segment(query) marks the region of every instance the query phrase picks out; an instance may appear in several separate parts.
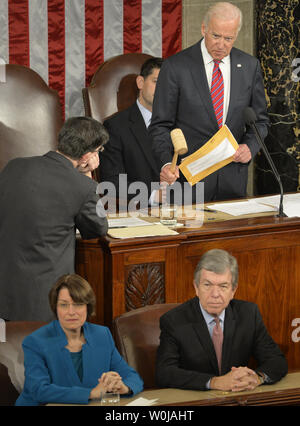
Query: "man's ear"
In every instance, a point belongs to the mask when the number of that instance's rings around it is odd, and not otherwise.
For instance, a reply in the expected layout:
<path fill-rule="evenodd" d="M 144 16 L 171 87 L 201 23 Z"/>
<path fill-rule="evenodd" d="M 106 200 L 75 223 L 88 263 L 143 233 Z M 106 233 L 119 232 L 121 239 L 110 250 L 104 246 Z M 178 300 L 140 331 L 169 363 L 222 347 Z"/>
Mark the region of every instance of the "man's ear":
<path fill-rule="evenodd" d="M 136 83 L 139 90 L 141 90 L 143 88 L 144 82 L 144 78 L 140 75 L 139 74 L 136 78 Z"/>
<path fill-rule="evenodd" d="M 196 294 L 199 298 L 198 293 L 198 289 L 199 291 L 198 286 L 195 281 L 196 280 L 193 280 L 193 284 L 195 291 Z"/>
<path fill-rule="evenodd" d="M 238 287 L 238 286 L 237 284 L 234 290 L 233 289 L 232 299 L 233 299 Z"/>

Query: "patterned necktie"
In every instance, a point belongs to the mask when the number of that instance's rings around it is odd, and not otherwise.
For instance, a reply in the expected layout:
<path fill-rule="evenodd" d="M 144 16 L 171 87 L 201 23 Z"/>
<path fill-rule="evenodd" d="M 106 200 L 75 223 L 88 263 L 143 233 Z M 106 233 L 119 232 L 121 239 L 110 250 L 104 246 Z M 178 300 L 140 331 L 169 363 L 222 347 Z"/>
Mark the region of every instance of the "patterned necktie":
<path fill-rule="evenodd" d="M 211 93 L 212 101 L 219 129 L 222 125 L 223 117 L 223 111 L 224 89 L 224 85 L 222 73 L 219 67 L 220 60 L 214 60 L 214 65 L 212 79 L 211 89 Z"/>
<path fill-rule="evenodd" d="M 215 320 L 216 325 L 214 326 L 212 335 L 212 339 L 214 346 L 218 363 L 219 371 L 220 375 L 221 373 L 221 369 L 222 351 L 223 337 L 223 333 L 222 329 L 220 325 L 220 321 L 218 317 L 216 317 Z"/>

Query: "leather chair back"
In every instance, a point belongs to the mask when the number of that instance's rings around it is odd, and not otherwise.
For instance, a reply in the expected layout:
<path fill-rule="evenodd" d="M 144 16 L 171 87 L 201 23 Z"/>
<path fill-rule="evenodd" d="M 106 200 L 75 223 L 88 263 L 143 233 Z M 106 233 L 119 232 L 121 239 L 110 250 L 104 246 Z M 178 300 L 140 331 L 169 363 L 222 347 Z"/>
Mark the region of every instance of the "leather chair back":
<path fill-rule="evenodd" d="M 26 322 L 21 321 L 19 322 L 6 322 L 6 342 L 0 342 L 0 406 L 5 406 L 14 405 L 15 402 L 23 388 L 24 382 L 24 356 L 22 348 L 22 343 L 25 337 L 46 323 L 40 322 Z"/>
<path fill-rule="evenodd" d="M 85 113 L 86 116 L 90 116 L 103 123 L 105 119 L 117 112 L 127 108 L 134 103 L 137 97 L 138 90 L 136 84 L 136 78 L 140 71 L 142 65 L 151 55 L 140 53 L 128 53 L 113 57 L 107 60 L 99 66 L 92 79 L 90 86 L 82 90 Z"/>
<path fill-rule="evenodd" d="M 0 65 L 5 67 L 5 82 L 0 82 L 0 172 L 8 161 L 17 157 L 24 157 L 44 154 L 50 150 L 56 149 L 57 143 L 57 135 L 62 125 L 62 113 L 59 98 L 57 93 L 49 88 L 42 78 L 34 71 L 29 68 L 20 65 L 9 64 L 5 65 Z"/>
<path fill-rule="evenodd" d="M 169 303 L 167 304 L 158 304 L 150 305 L 127 312 L 114 319 L 113 328 L 114 337 L 116 345 L 120 353 L 130 366 L 134 368 L 140 375 L 144 381 L 144 389 L 155 388 L 155 371 L 156 353 L 159 343 L 160 330 L 159 321 L 160 317 L 166 312 L 179 305 L 176 303 Z"/>

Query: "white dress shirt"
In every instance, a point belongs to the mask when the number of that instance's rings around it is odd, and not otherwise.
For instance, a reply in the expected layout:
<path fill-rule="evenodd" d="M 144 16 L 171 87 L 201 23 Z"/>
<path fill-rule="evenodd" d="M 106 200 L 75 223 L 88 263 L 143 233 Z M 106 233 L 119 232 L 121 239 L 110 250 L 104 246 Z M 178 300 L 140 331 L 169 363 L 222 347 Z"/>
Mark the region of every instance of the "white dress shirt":
<path fill-rule="evenodd" d="M 142 115 L 147 129 L 148 129 L 149 126 L 151 121 L 152 116 L 152 112 L 150 111 L 141 104 L 137 98 L 137 105 Z"/>

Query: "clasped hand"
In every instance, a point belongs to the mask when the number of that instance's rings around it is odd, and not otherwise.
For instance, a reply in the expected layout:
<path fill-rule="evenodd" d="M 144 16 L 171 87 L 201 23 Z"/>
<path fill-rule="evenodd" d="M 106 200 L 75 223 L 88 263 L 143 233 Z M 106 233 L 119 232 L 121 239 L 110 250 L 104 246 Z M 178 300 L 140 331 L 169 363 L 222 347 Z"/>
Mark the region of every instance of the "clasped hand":
<path fill-rule="evenodd" d="M 211 389 L 216 389 L 226 391 L 234 391 L 236 392 L 255 389 L 260 383 L 258 375 L 252 370 L 246 367 L 232 367 L 230 372 L 222 376 L 216 377 L 211 378 Z"/>
<path fill-rule="evenodd" d="M 96 399 L 100 398 L 101 394 L 101 393 L 108 392 L 117 392 L 120 394 L 125 394 L 129 392 L 129 388 L 124 384 L 121 377 L 118 373 L 113 371 L 109 371 L 102 374 L 100 378 L 98 380 L 98 385 L 94 388 L 92 390 L 90 395 L 90 399 Z"/>

